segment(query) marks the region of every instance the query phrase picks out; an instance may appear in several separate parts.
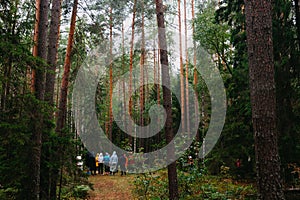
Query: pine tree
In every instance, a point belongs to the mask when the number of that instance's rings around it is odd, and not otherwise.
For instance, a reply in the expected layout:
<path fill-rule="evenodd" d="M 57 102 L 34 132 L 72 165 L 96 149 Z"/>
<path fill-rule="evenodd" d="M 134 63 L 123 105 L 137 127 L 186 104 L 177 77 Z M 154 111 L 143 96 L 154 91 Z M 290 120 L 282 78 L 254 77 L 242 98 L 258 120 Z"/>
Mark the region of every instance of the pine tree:
<path fill-rule="evenodd" d="M 68 40 L 66 52 L 64 63 L 64 70 L 61 83 L 60 94 L 56 123 L 56 128 L 55 130 L 59 137 L 61 137 L 61 138 L 65 137 L 64 129 L 66 125 L 67 115 L 67 101 L 69 85 L 70 74 L 71 64 L 71 54 L 73 47 L 74 40 L 74 36 L 76 24 L 76 19 L 78 4 L 78 0 L 74 0 L 73 4 L 73 8 L 71 18 L 70 29 L 68 37 Z M 57 158 L 60 163 L 60 168 L 62 168 L 63 167 L 64 149 L 65 148 L 63 144 L 61 144 L 58 149 L 56 153 Z M 55 180 L 51 180 L 53 185 L 57 185 L 58 179 L 58 170 L 60 169 L 56 169 L 55 172 L 52 177 L 56 177 Z M 56 187 L 53 187 L 51 192 L 51 196 L 52 195 L 56 194 Z M 60 200 L 61 191 L 61 187 L 60 185 L 58 195 Z M 62 170 L 60 170 L 61 172 L 62 173 Z M 62 174 L 61 175 L 60 177 L 62 177 Z"/>
<path fill-rule="evenodd" d="M 39 104 L 32 109 L 32 114 L 33 118 L 32 121 L 33 125 L 32 138 L 32 144 L 31 167 L 31 177 L 30 181 L 28 185 L 29 189 L 28 193 L 31 199 L 36 200 L 40 199 L 40 182 L 41 156 L 42 140 L 42 136 L 44 125 L 44 117 L 42 111 L 41 113 L 42 107 L 42 102 L 44 101 L 45 89 L 45 63 L 44 66 L 40 66 L 35 70 L 34 83 L 34 94 L 35 98 L 39 101 Z M 37 56 L 46 62 L 47 56 L 47 38 L 48 24 L 49 0 L 40 0 L 40 9 L 36 9 L 39 14 L 37 43 Z"/>
<path fill-rule="evenodd" d="M 181 118 L 182 130 L 180 130 L 184 132 L 186 131 L 185 122 L 185 97 L 184 76 L 183 59 L 182 41 L 182 36 L 181 19 L 181 2 L 182 1 L 178 0 L 178 17 L 179 35 L 179 44 L 180 68 L 180 85 L 181 103 Z"/>
<path fill-rule="evenodd" d="M 276 125 L 276 98 L 274 72 L 273 43 L 272 34 L 272 1 L 268 0 L 262 0 L 252 1 L 249 0 L 245 1 L 246 15 L 246 25 L 249 67 L 250 87 L 251 97 L 252 115 L 255 143 L 257 174 L 258 196 L 259 199 L 284 199 L 282 188 L 282 184 L 280 176 L 280 162 L 278 152 L 278 146 L 277 139 L 278 135 Z"/>
<path fill-rule="evenodd" d="M 112 107 L 113 101 L 112 97 L 113 93 L 113 11 L 112 4 L 109 9 L 109 36 L 110 50 L 110 54 L 109 75 L 109 126 L 108 137 L 112 142 L 113 137 L 112 132 L 113 118 Z"/>
<path fill-rule="evenodd" d="M 188 32 L 187 27 L 187 5 L 186 0 L 184 0 L 184 19 L 185 35 L 184 33 L 185 43 L 184 41 L 185 45 L 185 100 L 186 114 L 185 116 L 186 130 L 189 136 L 190 132 L 190 119 L 189 102 L 189 65 L 188 53 L 187 40 L 187 36 Z"/>
<path fill-rule="evenodd" d="M 49 34 L 48 38 L 47 61 L 48 65 L 46 73 L 45 96 L 45 100 L 49 106 L 49 112 L 45 121 L 45 133 L 43 137 L 44 144 L 42 148 L 42 163 L 41 171 L 43 174 L 43 179 L 41 179 L 41 199 L 53 199 L 56 195 L 56 181 L 55 170 L 57 170 L 56 160 L 51 153 L 51 142 L 49 138 L 49 134 L 54 130 L 54 106 L 54 101 L 55 93 L 54 95 L 55 80 L 57 64 L 58 52 L 58 48 L 60 29 L 61 4 L 61 0 L 52 0 L 51 16 L 51 20 Z M 52 196 L 50 193 L 52 190 Z M 48 164 L 51 163 L 51 165 Z"/>
<path fill-rule="evenodd" d="M 129 70 L 129 93 L 131 96 L 132 92 L 132 82 L 133 82 L 132 78 L 133 64 L 134 48 L 134 44 L 135 28 L 136 8 L 137 0 L 134 0 L 133 10 L 132 23 L 131 36 L 130 53 Z M 131 117 L 132 111 L 132 98 L 130 98 L 129 103 L 128 112 Z M 128 130 L 131 134 L 133 130 L 132 124 L 129 123 L 128 126 Z M 130 137 L 130 142 L 132 145 L 132 137 Z"/>
<path fill-rule="evenodd" d="M 164 8 L 162 0 L 156 0 L 156 10 L 158 30 L 159 45 L 160 53 L 160 59 L 162 71 L 161 78 L 162 76 L 163 94 L 163 105 L 166 110 L 167 117 L 166 121 L 165 126 L 166 141 L 170 146 L 167 151 L 167 159 L 172 162 L 168 167 L 169 192 L 169 199 L 174 200 L 179 199 L 178 186 L 177 176 L 176 161 L 174 160 L 174 156 L 175 150 L 174 143 L 170 143 L 174 137 L 172 123 L 173 123 L 172 114 L 172 97 L 170 89 L 170 84 L 169 67 L 167 47 L 166 40 L 165 23 L 164 14 Z"/>

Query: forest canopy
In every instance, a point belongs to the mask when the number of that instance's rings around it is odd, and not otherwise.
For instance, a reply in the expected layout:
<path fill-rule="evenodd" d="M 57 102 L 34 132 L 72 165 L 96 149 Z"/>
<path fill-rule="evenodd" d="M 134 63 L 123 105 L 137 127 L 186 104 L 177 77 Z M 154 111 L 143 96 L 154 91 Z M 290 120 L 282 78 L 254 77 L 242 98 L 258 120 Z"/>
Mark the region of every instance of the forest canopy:
<path fill-rule="evenodd" d="M 163 168 L 167 171 L 169 199 L 185 198 L 181 189 L 187 162 L 191 155 L 197 164 L 195 172 L 197 176 L 205 172 L 211 176 L 224 177 L 224 173 L 234 180 L 246 180 L 256 185 L 257 197 L 261 199 L 283 199 L 284 188 L 300 188 L 300 83 L 300 0 L 279 0 L 235 1 L 221 0 L 145 1 L 141 0 L 99 1 L 92 0 L 84 1 L 37 0 L 33 2 L 26 0 L 2 0 L 0 7 L 0 199 L 67 199 L 78 197 L 77 186 L 90 184 L 86 173 L 78 168 L 78 156 L 84 157 L 89 152 L 102 153 L 115 151 L 119 154 L 135 154 L 136 164 L 129 173 L 154 172 Z M 272 183 L 269 177 L 278 176 Z"/>

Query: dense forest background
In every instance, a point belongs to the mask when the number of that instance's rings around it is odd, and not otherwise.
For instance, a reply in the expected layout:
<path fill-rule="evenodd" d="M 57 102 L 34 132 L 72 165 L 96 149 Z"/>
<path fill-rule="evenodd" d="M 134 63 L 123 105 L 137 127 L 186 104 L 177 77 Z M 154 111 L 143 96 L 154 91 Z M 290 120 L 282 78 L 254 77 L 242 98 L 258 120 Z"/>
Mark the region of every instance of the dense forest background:
<path fill-rule="evenodd" d="M 78 72 L 95 47 L 104 43 L 110 44 L 109 54 L 113 55 L 113 48 L 118 48 L 122 55 L 107 65 L 98 83 L 95 100 L 98 122 L 110 140 L 120 148 L 137 153 L 154 151 L 165 146 L 169 136 L 163 128 L 159 134 L 147 139 L 141 139 L 130 136 L 120 129 L 114 120 L 113 109 L 121 116 L 128 112 L 136 124 L 144 126 L 150 123 L 149 110 L 155 104 L 164 105 L 164 88 L 157 84 L 148 84 L 147 79 L 130 76 L 128 86 L 123 79 L 116 90 L 121 92 L 127 86 L 133 93 L 132 98 L 120 109 L 113 103 L 116 99 L 125 99 L 125 93 L 120 92 L 113 97 L 114 84 L 126 73 L 132 73 L 132 68 L 137 66 L 140 74 L 152 72 L 155 80 L 162 82 L 163 67 L 160 63 L 162 54 L 158 47 L 157 35 L 149 36 L 147 30 L 153 26 L 157 27 L 156 15 L 158 2 L 137 0 L 107 1 L 84 1 L 38 0 L 34 2 L 26 0 L 1 0 L 0 5 L 0 159 L 0 199 L 67 199 L 76 193 L 78 186 L 89 183 L 86 174 L 78 170 L 76 156 L 86 154 L 87 150 L 80 139 L 72 108 L 72 90 Z M 180 91 L 180 100 L 172 95 L 172 128 L 175 132 L 180 131 L 189 133 L 195 122 L 200 121 L 196 136 L 193 140 L 192 145 L 176 163 L 177 171 L 183 170 L 189 154 L 193 157 L 197 166 L 197 173 L 205 172 L 211 175 L 221 176 L 225 174 L 235 179 L 255 181 L 257 170 L 256 138 L 254 129 L 250 93 L 249 63 L 246 15 L 245 3 L 241 0 L 199 1 L 165 1 L 161 11 L 165 14 L 166 34 L 172 46 L 180 51 L 178 56 L 168 51 L 171 81 L 174 90 Z M 278 146 L 280 171 L 283 188 L 300 187 L 300 181 L 300 44 L 300 0 L 277 0 L 272 2 L 271 14 L 274 74 L 276 90 L 276 102 L 270 101 L 265 104 L 275 104 L 277 130 L 274 137 L 278 137 L 278 142 L 272 145 Z M 212 66 L 219 70 L 226 90 L 227 104 L 226 120 L 220 137 L 215 147 L 204 159 L 200 159 L 198 153 L 209 126 L 212 106 L 210 92 L 197 68 Z M 187 83 L 191 84 L 198 98 L 199 106 L 196 110 L 190 106 Z M 167 28 L 174 28 L 184 35 L 174 42 Z M 192 34 L 192 46 L 187 47 L 187 32 Z M 120 46 L 113 46 L 116 38 L 122 38 Z M 134 92 L 130 89 L 136 84 L 144 85 Z M 237 168 L 236 163 L 239 158 L 242 167 Z M 265 77 L 261 83 L 270 79 Z M 152 44 L 157 48 L 149 49 Z M 264 159 L 269 160 L 266 153 Z M 182 123 L 181 131 L 178 127 Z"/>

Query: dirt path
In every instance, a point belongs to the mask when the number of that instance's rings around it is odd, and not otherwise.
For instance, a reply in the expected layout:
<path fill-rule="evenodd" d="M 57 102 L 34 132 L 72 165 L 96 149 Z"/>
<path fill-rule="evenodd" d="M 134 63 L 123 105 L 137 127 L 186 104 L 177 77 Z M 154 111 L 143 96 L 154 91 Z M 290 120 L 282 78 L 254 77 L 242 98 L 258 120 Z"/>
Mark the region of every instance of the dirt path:
<path fill-rule="evenodd" d="M 134 177 L 133 175 L 121 176 L 118 174 L 114 176 L 102 176 L 98 175 L 94 176 L 90 176 L 89 181 L 94 184 L 94 191 L 91 191 L 89 194 L 90 197 L 89 200 L 120 200 L 118 199 L 125 200 L 130 200 L 134 199 L 132 194 L 132 190 L 133 186 L 132 184 Z"/>

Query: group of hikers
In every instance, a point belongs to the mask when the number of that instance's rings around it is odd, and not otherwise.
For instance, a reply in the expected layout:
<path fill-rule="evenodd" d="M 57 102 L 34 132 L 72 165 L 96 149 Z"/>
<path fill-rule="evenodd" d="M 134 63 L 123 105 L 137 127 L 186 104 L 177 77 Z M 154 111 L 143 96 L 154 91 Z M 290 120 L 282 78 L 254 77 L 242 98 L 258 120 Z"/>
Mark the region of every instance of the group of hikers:
<path fill-rule="evenodd" d="M 100 175 L 114 175 L 118 172 L 120 167 L 121 175 L 121 176 L 126 175 L 126 173 L 128 165 L 128 158 L 125 153 L 119 156 L 117 155 L 116 151 L 114 151 L 111 156 L 110 154 L 106 152 L 104 156 L 102 153 L 97 153 L 96 156 L 94 152 L 88 152 L 86 156 L 86 164 L 88 168 L 88 174 L 95 175 L 99 174 Z"/>

